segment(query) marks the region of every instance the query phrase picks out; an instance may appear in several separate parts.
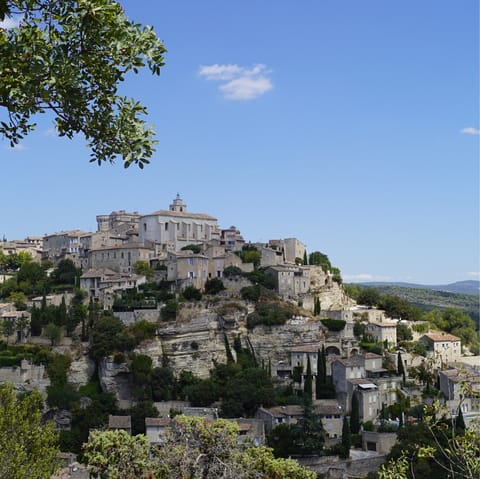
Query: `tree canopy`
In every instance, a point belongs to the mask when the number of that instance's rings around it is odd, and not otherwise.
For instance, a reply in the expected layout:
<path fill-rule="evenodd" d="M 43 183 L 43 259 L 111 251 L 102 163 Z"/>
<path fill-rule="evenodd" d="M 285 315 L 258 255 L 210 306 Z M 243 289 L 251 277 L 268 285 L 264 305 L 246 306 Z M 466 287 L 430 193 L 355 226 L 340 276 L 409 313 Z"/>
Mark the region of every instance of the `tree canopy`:
<path fill-rule="evenodd" d="M 158 75 L 164 63 L 165 48 L 151 27 L 137 24 L 128 19 L 119 3 L 112 0 L 0 0 L 0 20 L 11 17 L 19 26 L 0 30 L 0 107 L 6 109 L 5 121 L 0 121 L 0 132 L 14 146 L 36 126 L 32 119 L 35 114 L 50 112 L 54 115 L 56 129 L 59 135 L 70 138 L 82 132 L 91 150 L 91 160 L 100 163 L 122 157 L 125 168 L 135 163 L 142 169 L 154 152 L 154 130 L 142 119 L 148 110 L 137 101 L 120 95 L 118 88 L 128 72 L 138 73 L 139 69 L 145 66 L 154 74 Z"/>
<path fill-rule="evenodd" d="M 57 459 L 58 454 L 57 435 L 54 431 L 52 423 L 42 424 L 41 419 L 41 412 L 43 405 L 42 397 L 37 391 L 24 395 L 21 399 L 17 399 L 12 385 L 1 385 L 0 390 L 0 478 L 17 479 L 23 479 L 27 477 L 33 479 L 47 479 L 54 473 L 58 466 Z"/>

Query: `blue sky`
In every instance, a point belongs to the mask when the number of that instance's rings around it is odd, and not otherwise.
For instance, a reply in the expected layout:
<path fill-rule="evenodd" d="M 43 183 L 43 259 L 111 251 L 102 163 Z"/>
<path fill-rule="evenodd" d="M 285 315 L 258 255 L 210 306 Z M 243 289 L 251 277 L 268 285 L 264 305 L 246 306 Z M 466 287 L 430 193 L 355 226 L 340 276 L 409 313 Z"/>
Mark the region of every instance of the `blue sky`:
<path fill-rule="evenodd" d="M 308 251 L 321 250 L 340 268 L 346 280 L 398 280 L 432 284 L 479 278 L 479 3 L 475 0 L 436 0 L 389 2 L 384 0 L 300 1 L 271 0 L 232 2 L 218 0 L 163 2 L 126 0 L 121 2 L 130 18 L 153 26 L 167 47 L 166 64 L 159 78 L 144 74 L 127 78 L 125 93 L 146 103 L 160 143 L 151 164 L 145 170 L 92 164 L 82 138 L 71 141 L 53 136 L 51 119 L 42 118 L 36 131 L 14 150 L 0 140 L 1 177 L 0 234 L 12 239 L 77 228 L 89 231 L 96 229 L 95 215 L 122 209 L 147 213 L 167 207 L 178 191 L 191 211 L 216 215 L 222 227 L 237 226 L 249 241 L 296 236 L 307 245 Z"/>

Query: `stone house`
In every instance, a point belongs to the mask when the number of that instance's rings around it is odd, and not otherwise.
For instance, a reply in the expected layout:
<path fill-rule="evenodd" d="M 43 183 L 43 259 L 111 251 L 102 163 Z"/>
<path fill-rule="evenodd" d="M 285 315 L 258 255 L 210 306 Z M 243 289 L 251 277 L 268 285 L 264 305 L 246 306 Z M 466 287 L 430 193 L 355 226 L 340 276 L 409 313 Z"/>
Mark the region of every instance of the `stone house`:
<path fill-rule="evenodd" d="M 480 369 L 475 367 L 468 366 L 464 366 L 460 368 L 452 368 L 439 371 L 438 374 L 440 390 L 443 394 L 445 398 L 445 403 L 448 410 L 455 415 L 460 407 L 464 416 L 473 413 L 480 413 Z M 468 383 L 468 388 L 464 387 Z"/>
<path fill-rule="evenodd" d="M 264 445 L 265 441 L 265 425 L 263 420 L 252 418 L 249 419 L 245 418 L 239 418 L 231 420 L 237 422 L 239 429 L 238 444 L 249 443 L 253 443 L 257 447 Z"/>
<path fill-rule="evenodd" d="M 390 346 L 395 346 L 397 343 L 397 322 L 393 320 L 386 318 L 381 317 L 380 321 L 373 321 L 368 323 L 366 329 L 367 334 L 374 338 L 374 340 L 378 342 L 385 343 L 385 342 Z"/>
<path fill-rule="evenodd" d="M 109 415 L 108 420 L 108 429 L 113 431 L 120 430 L 125 430 L 130 436 L 132 433 L 131 416 L 123 416 Z"/>
<path fill-rule="evenodd" d="M 146 276 L 127 273 L 119 273 L 107 268 L 91 268 L 80 277 L 80 288 L 88 292 L 90 296 L 98 300 L 108 306 L 112 306 L 115 293 L 121 291 L 125 291 L 129 289 L 133 289 L 146 282 Z"/>
<path fill-rule="evenodd" d="M 122 273 L 132 273 L 134 264 L 138 261 L 144 261 L 149 263 L 154 253 L 153 249 L 144 246 L 138 243 L 127 243 L 117 246 L 108 246 L 90 250 L 88 257 L 88 262 L 89 268 L 108 268 L 114 271 Z"/>
<path fill-rule="evenodd" d="M 169 427 L 170 427 L 172 420 L 168 417 L 161 417 L 157 418 L 145 418 L 145 434 L 147 438 L 150 445 L 157 445 L 159 446 L 163 444 Z"/>
<path fill-rule="evenodd" d="M 224 247 L 227 251 L 240 251 L 245 244 L 245 241 L 240 231 L 234 226 L 230 226 L 230 228 L 224 229 L 221 230 L 220 239 L 220 245 Z"/>
<path fill-rule="evenodd" d="M 344 412 L 342 407 L 336 399 L 323 399 L 315 402 L 314 409 L 315 413 L 319 415 L 326 433 L 327 437 L 333 439 L 341 437 L 342 431 Z"/>
<path fill-rule="evenodd" d="M 395 403 L 397 399 L 397 390 L 400 386 L 402 379 L 400 376 L 392 375 L 382 368 L 382 356 L 372 353 L 366 353 L 366 354 L 354 356 L 348 359 L 338 359 L 334 360 L 331 366 L 332 370 L 332 379 L 336 389 L 338 400 L 347 413 L 350 413 L 351 403 L 353 392 L 357 391 L 360 407 L 360 416 L 363 421 L 374 420 L 377 416 L 383 405 L 388 406 Z"/>
<path fill-rule="evenodd" d="M 168 252 L 165 260 L 161 262 L 167 267 L 167 281 L 176 282 L 177 286 L 184 287 L 191 285 L 201 290 L 208 278 L 209 270 L 209 258 L 202 254 L 196 254 L 189 250 L 184 251 Z"/>
<path fill-rule="evenodd" d="M 459 359 L 461 355 L 461 340 L 459 337 L 443 332 L 436 333 L 428 333 L 422 336 L 420 340 L 424 343 L 427 349 L 427 358 L 432 360 L 434 367 L 440 368 L 446 365 L 455 363 L 455 361 Z"/>
<path fill-rule="evenodd" d="M 0 250 L 2 250 L 4 254 L 8 255 L 17 254 L 24 252 L 29 253 L 34 261 L 40 262 L 41 260 L 43 249 L 43 238 L 39 237 L 28 237 L 23 240 L 0 241 Z"/>
<path fill-rule="evenodd" d="M 139 216 L 139 241 L 144 244 L 154 244 L 161 245 L 162 249 L 166 251 L 179 251 L 181 248 L 190 244 L 200 244 L 208 242 L 212 240 L 217 240 L 220 244 L 220 232 L 216 218 L 206 214 L 196 213 L 191 213 L 187 211 L 187 206 L 178 195 L 170 205 L 169 210 L 162 210 L 146 215 Z"/>
<path fill-rule="evenodd" d="M 63 259 L 71 259 L 77 267 L 81 267 L 80 250 L 80 238 L 88 233 L 79 230 L 70 230 L 44 236 L 43 241 L 43 252 L 42 259 L 51 261 L 56 264 Z"/>
<path fill-rule="evenodd" d="M 112 211 L 109 215 L 96 215 L 97 225 L 97 232 L 109 233 L 117 235 L 131 237 L 138 233 L 138 226 L 140 215 L 138 212 L 129 213 L 124 210 Z"/>
<path fill-rule="evenodd" d="M 391 450 L 395 444 L 397 439 L 397 433 L 384 433 L 372 431 L 362 431 L 362 449 L 365 451 L 374 451 L 380 454 L 388 455 Z"/>
<path fill-rule="evenodd" d="M 281 424 L 296 424 L 299 418 L 303 418 L 303 407 L 298 405 L 288 405 L 286 406 L 279 406 L 268 408 L 264 408 L 260 407 L 255 414 L 255 418 L 260 419 L 264 422 L 265 428 L 265 433 L 268 435 L 272 429 Z"/>
<path fill-rule="evenodd" d="M 304 294 L 308 293 L 310 289 L 310 271 L 308 266 L 295 266 L 279 265 L 267 268 L 266 273 L 272 276 L 274 280 L 276 292 L 285 299 L 295 299 Z"/>

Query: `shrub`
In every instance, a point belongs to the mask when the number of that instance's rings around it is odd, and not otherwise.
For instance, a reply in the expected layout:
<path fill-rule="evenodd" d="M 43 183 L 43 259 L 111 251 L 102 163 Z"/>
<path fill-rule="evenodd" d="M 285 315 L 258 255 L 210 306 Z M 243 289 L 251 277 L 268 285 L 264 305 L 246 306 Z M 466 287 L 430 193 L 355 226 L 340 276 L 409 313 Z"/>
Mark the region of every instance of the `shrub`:
<path fill-rule="evenodd" d="M 258 303 L 254 312 L 247 317 L 247 327 L 251 329 L 258 325 L 263 324 L 269 326 L 285 324 L 287 320 L 291 318 L 293 314 L 293 308 L 289 305 L 284 305 L 276 303 Z"/>
<path fill-rule="evenodd" d="M 164 321 L 166 321 L 176 319 L 177 314 L 179 310 L 179 304 L 175 299 L 171 299 L 166 302 L 164 307 L 161 310 L 161 316 Z"/>
<path fill-rule="evenodd" d="M 327 318 L 323 318 L 325 319 L 321 319 L 322 324 L 330 331 L 337 332 L 341 331 L 345 328 L 346 322 L 347 321 L 341 320 Z"/>
<path fill-rule="evenodd" d="M 225 268 L 223 272 L 223 276 L 226 278 L 233 278 L 238 277 L 243 275 L 243 272 L 239 267 L 235 266 L 229 266 Z"/>
<path fill-rule="evenodd" d="M 243 300 L 257 302 L 260 298 L 261 293 L 259 285 L 256 285 L 252 286 L 248 286 L 241 288 L 240 293 Z"/>
<path fill-rule="evenodd" d="M 190 244 L 181 248 L 181 250 L 189 250 L 193 252 L 195 254 L 199 254 L 201 251 L 201 246 L 197 244 Z"/>
<path fill-rule="evenodd" d="M 147 339 L 151 339 L 155 337 L 156 333 L 156 324 L 152 323 L 145 320 L 142 320 L 130 326 L 129 330 L 133 335 L 137 343 L 138 344 Z"/>
<path fill-rule="evenodd" d="M 213 278 L 208 280 L 207 280 L 204 287 L 205 294 L 213 295 L 217 294 L 222 291 L 226 289 L 221 279 L 217 278 Z"/>
<path fill-rule="evenodd" d="M 200 290 L 191 285 L 189 285 L 183 290 L 182 295 L 185 300 L 201 300 L 202 296 L 202 294 Z"/>

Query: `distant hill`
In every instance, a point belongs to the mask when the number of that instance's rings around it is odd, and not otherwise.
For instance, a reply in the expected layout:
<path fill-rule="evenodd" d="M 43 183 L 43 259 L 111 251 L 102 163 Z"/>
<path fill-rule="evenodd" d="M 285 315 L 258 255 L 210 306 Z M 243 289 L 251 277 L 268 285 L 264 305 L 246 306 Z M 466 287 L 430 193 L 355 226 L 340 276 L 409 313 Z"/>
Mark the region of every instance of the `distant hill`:
<path fill-rule="evenodd" d="M 425 311 L 433 309 L 442 309 L 450 307 L 461 309 L 471 316 L 477 325 L 477 329 L 480 329 L 480 281 L 463 281 L 447 285 L 422 285 L 406 283 L 387 283 L 383 282 L 355 283 L 361 287 L 373 287 L 382 294 L 390 294 L 398 296 Z M 467 293 L 464 291 L 471 291 Z"/>
<path fill-rule="evenodd" d="M 427 285 L 403 282 L 375 282 L 357 283 L 361 286 L 373 286 L 377 287 L 390 286 L 396 286 L 417 289 L 425 289 L 439 291 L 444 291 L 456 293 L 460 293 L 479 296 L 480 294 L 480 281 L 476 280 L 466 280 L 444 285 Z"/>

